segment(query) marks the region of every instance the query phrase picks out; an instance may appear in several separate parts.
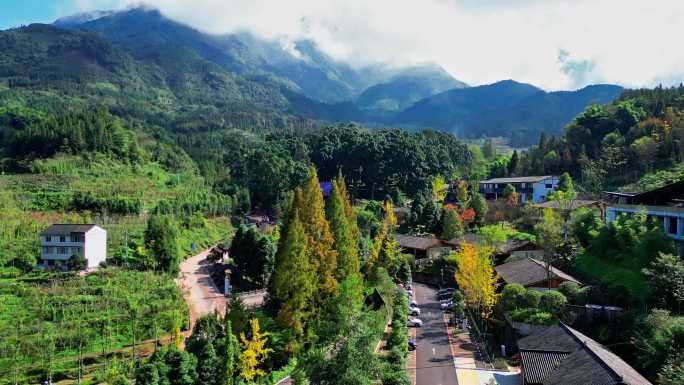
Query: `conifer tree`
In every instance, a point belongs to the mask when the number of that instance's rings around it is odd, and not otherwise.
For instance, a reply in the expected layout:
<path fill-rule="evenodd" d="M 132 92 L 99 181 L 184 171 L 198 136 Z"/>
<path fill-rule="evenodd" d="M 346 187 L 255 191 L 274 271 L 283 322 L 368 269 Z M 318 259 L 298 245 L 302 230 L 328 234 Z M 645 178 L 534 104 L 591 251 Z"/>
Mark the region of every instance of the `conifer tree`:
<path fill-rule="evenodd" d="M 317 284 L 314 269 L 307 256 L 307 236 L 299 219 L 298 210 L 293 207 L 281 240 L 281 244 L 276 256 L 276 266 L 273 285 L 274 295 L 281 305 L 277 318 L 280 324 L 291 329 L 295 335 L 302 336 L 304 331 L 304 322 L 309 311 L 313 295 Z"/>
<path fill-rule="evenodd" d="M 344 208 L 345 214 L 347 217 L 351 230 L 355 244 L 358 244 L 361 234 L 360 230 L 357 223 L 357 217 L 353 207 L 351 199 L 343 175 L 339 172 L 336 180 Z"/>
<path fill-rule="evenodd" d="M 335 292 L 337 281 L 334 276 L 337 266 L 337 254 L 333 247 L 334 239 L 324 213 L 324 202 L 319 180 L 315 168 L 311 167 L 309 171 L 309 177 L 302 191 L 296 192 L 294 206 L 298 211 L 299 217 L 307 237 L 307 253 L 311 262 L 315 268 L 317 276 L 319 280 L 318 291 L 321 296 L 331 295 Z"/>
<path fill-rule="evenodd" d="M 340 282 L 350 275 L 359 274 L 358 241 L 354 239 L 354 235 L 344 208 L 344 198 L 341 194 L 341 190 L 338 184 L 338 180 L 334 180 L 331 194 L 326 203 L 326 216 L 330 224 L 330 227 L 334 237 L 334 242 L 333 246 L 337 253 L 337 262 L 336 279 Z"/>
<path fill-rule="evenodd" d="M 225 341 L 226 351 L 223 364 L 222 380 L 221 385 L 233 385 L 234 381 L 235 369 L 236 362 L 239 357 L 239 347 L 237 339 L 232 331 L 232 325 L 229 318 L 225 316 Z"/>

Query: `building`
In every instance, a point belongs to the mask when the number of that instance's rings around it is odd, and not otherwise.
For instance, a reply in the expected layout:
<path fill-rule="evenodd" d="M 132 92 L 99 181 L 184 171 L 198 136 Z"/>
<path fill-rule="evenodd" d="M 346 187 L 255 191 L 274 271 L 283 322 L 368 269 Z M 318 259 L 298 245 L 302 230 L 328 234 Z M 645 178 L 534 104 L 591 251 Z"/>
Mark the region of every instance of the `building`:
<path fill-rule="evenodd" d="M 451 251 L 450 247 L 440 240 L 434 237 L 422 237 L 400 234 L 396 234 L 395 239 L 404 252 L 413 255 L 416 260 L 427 258 L 432 259 L 437 258 Z"/>
<path fill-rule="evenodd" d="M 647 385 L 652 384 L 625 362 L 607 348 L 576 330 L 561 323 L 541 329 L 526 337 L 520 339 L 517 343 L 520 352 L 523 380 L 523 385 L 566 385 L 589 384 L 614 385 Z"/>
<path fill-rule="evenodd" d="M 519 260 L 502 264 L 494 267 L 494 269 L 506 284 L 517 283 L 527 288 L 533 288 L 546 289 L 549 287 L 548 280 L 549 274 L 551 279 L 551 288 L 556 288 L 562 283 L 568 281 L 574 282 L 580 284 L 580 281 L 558 269 L 552 266 L 548 275 L 546 269 L 546 264 L 539 260 L 530 257 L 526 257 Z"/>
<path fill-rule="evenodd" d="M 526 257 L 530 257 L 534 258 L 543 256 L 544 252 L 543 248 L 530 240 L 522 239 L 508 238 L 504 244 L 500 245 L 494 250 L 494 254 L 497 260 L 504 260 L 508 257 L 512 256 L 516 256 L 521 258 Z M 477 247 L 488 244 L 488 242 L 485 238 L 478 234 L 472 233 L 467 233 L 462 236 L 443 242 L 454 249 L 459 249 L 462 242 L 464 242 Z"/>
<path fill-rule="evenodd" d="M 632 192 L 605 192 L 611 202 L 606 206 L 606 221 L 615 221 L 620 214 L 625 214 L 629 215 L 641 211 L 645 211 L 648 216 L 656 219 L 661 222 L 664 233 L 675 242 L 677 251 L 680 256 L 684 256 L 684 180 L 675 183 L 669 184 L 659 188 L 648 191 L 638 193 Z"/>
<path fill-rule="evenodd" d="M 479 192 L 484 195 L 487 200 L 495 200 L 504 195 L 505 186 L 509 184 L 513 186 L 518 194 L 520 202 L 533 202 L 538 203 L 543 201 L 548 194 L 556 189 L 560 178 L 556 176 L 528 176 L 524 177 L 519 177 L 497 178 L 481 181 L 479 184 Z"/>
<path fill-rule="evenodd" d="M 87 262 L 87 268 L 93 268 L 97 267 L 106 260 L 107 246 L 107 231 L 94 224 L 54 224 L 40 234 L 41 256 L 41 263 L 46 266 L 53 266 L 58 263 L 67 261 L 73 256 L 81 256 L 85 258 Z"/>

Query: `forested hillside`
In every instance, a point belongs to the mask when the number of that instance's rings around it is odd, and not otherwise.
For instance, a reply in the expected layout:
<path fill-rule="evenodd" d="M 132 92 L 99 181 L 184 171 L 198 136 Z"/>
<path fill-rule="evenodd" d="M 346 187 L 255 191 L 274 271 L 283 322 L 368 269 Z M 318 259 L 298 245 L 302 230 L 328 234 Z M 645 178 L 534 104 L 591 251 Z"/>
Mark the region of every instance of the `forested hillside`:
<path fill-rule="evenodd" d="M 684 120 L 681 115 L 684 110 L 684 85 L 679 87 L 632 90 L 624 91 L 618 100 L 606 106 L 592 106 L 576 117 L 560 137 L 542 136 L 536 146 L 522 156 L 515 170 L 520 174 L 554 174 L 567 170 L 589 190 L 596 192 L 627 185 L 628 190 L 650 188 L 681 179 L 684 175 L 679 165 L 684 159 Z M 635 185 L 629 185 L 643 179 Z"/>

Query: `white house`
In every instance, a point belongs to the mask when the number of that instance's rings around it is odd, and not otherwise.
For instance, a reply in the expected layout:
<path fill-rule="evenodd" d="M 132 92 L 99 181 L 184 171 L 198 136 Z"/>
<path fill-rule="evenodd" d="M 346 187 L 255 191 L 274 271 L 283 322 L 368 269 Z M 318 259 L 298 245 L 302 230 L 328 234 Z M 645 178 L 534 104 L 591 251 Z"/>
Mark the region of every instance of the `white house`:
<path fill-rule="evenodd" d="M 520 202 L 526 202 L 530 201 L 536 203 L 542 202 L 548 194 L 557 188 L 559 181 L 559 176 L 547 175 L 549 176 L 531 176 L 519 177 L 497 178 L 481 181 L 479 184 L 479 192 L 484 195 L 486 199 L 495 200 L 502 196 L 504 192 L 505 186 L 509 184 L 513 186 L 518 194 Z"/>
<path fill-rule="evenodd" d="M 40 234 L 41 256 L 41 261 L 44 265 L 49 266 L 54 265 L 56 261 L 66 261 L 75 255 L 83 256 L 87 261 L 87 268 L 93 268 L 99 266 L 100 263 L 106 260 L 107 246 L 107 231 L 98 226 L 93 224 L 54 224 Z"/>

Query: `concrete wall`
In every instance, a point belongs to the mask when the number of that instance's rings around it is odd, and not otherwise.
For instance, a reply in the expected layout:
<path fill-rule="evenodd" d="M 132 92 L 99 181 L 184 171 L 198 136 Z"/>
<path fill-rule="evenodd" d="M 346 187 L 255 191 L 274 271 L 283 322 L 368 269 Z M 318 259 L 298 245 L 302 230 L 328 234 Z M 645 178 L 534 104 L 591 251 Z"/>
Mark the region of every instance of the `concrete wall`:
<path fill-rule="evenodd" d="M 100 263 L 106 261 L 107 251 L 107 234 L 106 230 L 96 226 L 85 234 L 85 245 L 84 256 L 88 262 L 87 268 L 99 267 Z"/>
<path fill-rule="evenodd" d="M 547 194 L 555 190 L 558 185 L 559 179 L 555 177 L 551 177 L 543 180 L 539 182 L 533 184 L 533 194 L 532 199 L 534 203 L 539 203 L 543 201 Z M 550 189 L 546 187 L 547 183 L 551 185 Z"/>

